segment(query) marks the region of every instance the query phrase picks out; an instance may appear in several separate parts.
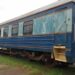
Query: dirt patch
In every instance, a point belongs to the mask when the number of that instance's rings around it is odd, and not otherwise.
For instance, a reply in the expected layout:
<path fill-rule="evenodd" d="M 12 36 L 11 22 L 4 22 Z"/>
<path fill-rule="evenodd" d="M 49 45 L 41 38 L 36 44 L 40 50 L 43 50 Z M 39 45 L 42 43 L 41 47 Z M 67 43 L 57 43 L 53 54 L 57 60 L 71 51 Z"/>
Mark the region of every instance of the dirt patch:
<path fill-rule="evenodd" d="M 11 67 L 7 65 L 0 65 L 0 75 L 30 75 L 28 73 L 28 69 L 25 70 L 25 68 L 17 67 Z"/>
<path fill-rule="evenodd" d="M 0 67 L 0 71 L 3 70 L 5 70 L 9 68 L 9 66 L 7 65 L 1 64 Z"/>
<path fill-rule="evenodd" d="M 18 66 L 13 66 L 13 67 L 8 65 L 0 64 L 0 75 L 44 75 L 42 73 L 35 69 L 33 71 L 31 68 Z"/>

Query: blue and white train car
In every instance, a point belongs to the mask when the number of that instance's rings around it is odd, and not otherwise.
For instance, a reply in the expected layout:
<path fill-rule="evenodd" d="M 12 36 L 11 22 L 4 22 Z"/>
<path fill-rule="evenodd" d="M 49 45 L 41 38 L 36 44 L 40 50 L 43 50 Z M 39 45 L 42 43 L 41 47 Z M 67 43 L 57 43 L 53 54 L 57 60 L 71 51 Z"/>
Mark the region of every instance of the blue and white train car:
<path fill-rule="evenodd" d="M 45 7 L 35 10 L 27 14 L 25 14 L 21 16 L 10 20 L 0 24 L 0 47 L 3 48 L 7 48 L 7 50 L 2 50 L 0 50 L 1 51 L 5 52 L 9 52 L 8 50 L 12 50 L 11 51 L 10 53 L 14 53 L 14 54 L 18 53 L 20 54 L 27 55 L 26 51 L 27 52 L 31 54 L 30 57 L 35 57 L 39 56 L 38 60 L 39 59 L 41 59 L 45 57 L 45 59 L 50 58 L 54 59 L 56 61 L 70 63 L 75 63 L 75 0 L 62 0 L 58 1 Z"/>

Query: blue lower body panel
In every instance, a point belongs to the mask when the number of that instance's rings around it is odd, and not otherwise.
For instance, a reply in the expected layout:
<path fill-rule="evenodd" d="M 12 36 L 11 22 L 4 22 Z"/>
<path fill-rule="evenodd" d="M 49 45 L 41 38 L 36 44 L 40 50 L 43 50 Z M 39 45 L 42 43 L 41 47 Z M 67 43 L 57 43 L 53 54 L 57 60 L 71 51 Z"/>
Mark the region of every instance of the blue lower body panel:
<path fill-rule="evenodd" d="M 71 38 L 71 33 L 66 33 L 66 35 L 64 34 L 53 34 L 43 35 L 35 36 L 37 35 L 33 36 L 34 35 L 30 36 L 24 36 L 18 37 L 20 36 L 16 37 L 4 38 L 0 38 L 0 47 L 7 48 L 11 48 L 20 49 L 28 51 L 33 51 L 37 52 L 35 51 L 44 52 L 50 52 L 48 53 L 52 52 L 53 48 L 53 46 L 61 44 L 62 45 L 63 45 L 68 49 L 70 49 L 65 53 L 66 55 L 68 63 L 69 62 L 73 61 L 71 60 L 73 56 L 72 55 L 72 54 L 71 41 L 72 43 Z"/>
<path fill-rule="evenodd" d="M 39 51 L 43 51 L 47 52 L 45 51 L 50 52 L 54 45 L 58 45 L 59 44 L 64 45 L 71 48 L 71 36 L 70 38 L 71 34 L 67 34 L 67 38 L 66 36 L 63 35 L 65 34 L 56 34 L 58 35 L 54 34 L 56 35 L 52 34 L 50 34 L 46 35 L 34 36 L 26 36 L 18 37 L 4 38 L 0 38 L 0 47 L 11 48 L 16 48 L 29 50 L 33 50 L 37 51 L 35 50 Z"/>
<path fill-rule="evenodd" d="M 39 36 L 26 36 L 24 37 L 25 36 L 21 37 L 5 38 L 0 38 L 0 46 L 6 48 L 14 48 L 28 50 L 35 51 L 39 51 L 50 52 L 51 51 L 54 44 L 54 35 L 43 35 Z"/>

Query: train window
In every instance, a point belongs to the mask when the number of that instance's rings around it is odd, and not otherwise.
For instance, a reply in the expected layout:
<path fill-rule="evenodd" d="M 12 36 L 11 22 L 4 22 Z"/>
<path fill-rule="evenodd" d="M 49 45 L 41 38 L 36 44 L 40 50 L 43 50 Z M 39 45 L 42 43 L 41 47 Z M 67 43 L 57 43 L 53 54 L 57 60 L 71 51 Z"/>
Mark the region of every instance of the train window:
<path fill-rule="evenodd" d="M 9 30 L 8 37 L 11 37 L 12 25 L 9 25 Z"/>
<path fill-rule="evenodd" d="M 54 15 L 54 23 L 56 24 L 53 24 L 54 30 L 55 28 L 55 33 L 59 33 L 62 32 L 62 33 L 67 31 L 66 28 L 67 27 L 66 22 L 66 17 L 67 19 L 66 15 L 66 11 L 61 11 L 63 12 L 56 13 L 56 15 Z"/>
<path fill-rule="evenodd" d="M 3 36 L 4 37 L 8 37 L 8 33 L 9 27 L 4 27 Z"/>
<path fill-rule="evenodd" d="M 19 31 L 18 29 L 19 33 L 18 31 L 18 36 L 23 36 L 23 23 L 25 22 L 19 22 Z"/>
<path fill-rule="evenodd" d="M 55 33 L 62 33 L 71 32 L 72 30 L 72 9 L 67 9 L 65 10 L 61 10 L 63 11 L 56 12 L 52 14 L 47 15 L 42 17 L 37 18 L 33 20 L 33 33 L 34 35 L 41 34 Z M 68 22 L 68 20 L 69 20 L 69 21 Z"/>
<path fill-rule="evenodd" d="M 13 25 L 12 28 L 12 36 L 17 36 L 18 34 L 18 25 Z"/>
<path fill-rule="evenodd" d="M 54 18 L 55 22 L 54 27 L 55 28 L 55 32 L 71 32 L 72 30 L 72 10 L 70 9 L 68 9 L 59 13 L 57 13 L 57 16 L 56 14 Z"/>
<path fill-rule="evenodd" d="M 74 42 L 75 40 L 75 23 L 74 25 Z"/>
<path fill-rule="evenodd" d="M 1 36 L 1 28 L 0 30 L 0 38 Z"/>
<path fill-rule="evenodd" d="M 25 35 L 28 34 L 26 35 L 31 34 L 32 34 L 32 25 L 24 25 L 23 28 L 23 34 Z"/>
<path fill-rule="evenodd" d="M 72 32 L 72 10 L 71 9 L 66 11 L 67 13 L 67 20 L 66 18 L 67 22 L 66 20 L 67 26 L 67 32 Z"/>

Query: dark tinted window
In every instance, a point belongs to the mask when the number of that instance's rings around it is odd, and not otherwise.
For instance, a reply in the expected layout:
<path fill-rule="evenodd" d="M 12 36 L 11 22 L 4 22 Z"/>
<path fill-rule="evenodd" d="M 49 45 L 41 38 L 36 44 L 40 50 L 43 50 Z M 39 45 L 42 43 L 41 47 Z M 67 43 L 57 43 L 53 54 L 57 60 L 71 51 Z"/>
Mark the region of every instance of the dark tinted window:
<path fill-rule="evenodd" d="M 1 28 L 0 30 L 0 38 L 1 36 Z"/>
<path fill-rule="evenodd" d="M 8 27 L 4 27 L 3 35 L 4 37 L 8 37 L 8 32 L 9 28 Z"/>
<path fill-rule="evenodd" d="M 12 28 L 12 36 L 17 36 L 18 34 L 18 25 L 13 25 Z"/>
<path fill-rule="evenodd" d="M 32 24 L 27 25 L 26 26 L 24 22 L 23 30 L 23 34 L 25 35 L 28 34 L 26 35 L 31 34 L 32 34 Z"/>

